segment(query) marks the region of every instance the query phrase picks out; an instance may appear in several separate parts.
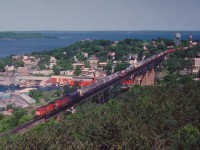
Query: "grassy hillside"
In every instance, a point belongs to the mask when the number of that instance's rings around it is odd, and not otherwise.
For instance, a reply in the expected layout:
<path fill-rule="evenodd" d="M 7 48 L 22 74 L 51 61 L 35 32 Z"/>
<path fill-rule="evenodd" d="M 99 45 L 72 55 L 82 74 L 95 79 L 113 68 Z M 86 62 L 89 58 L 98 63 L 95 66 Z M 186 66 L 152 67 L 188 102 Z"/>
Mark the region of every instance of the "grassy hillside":
<path fill-rule="evenodd" d="M 136 86 L 126 93 L 122 94 L 116 98 L 103 105 L 91 104 L 79 107 L 78 112 L 72 115 L 64 116 L 60 122 L 52 121 L 48 123 L 39 125 L 38 127 L 23 135 L 3 138 L 0 141 L 0 148 L 3 149 L 79 149 L 148 149 L 199 149 L 200 133 L 200 125 L 199 121 L 200 117 L 200 82 L 191 82 L 184 84 L 178 84 L 159 86 L 152 86 L 144 87 Z"/>

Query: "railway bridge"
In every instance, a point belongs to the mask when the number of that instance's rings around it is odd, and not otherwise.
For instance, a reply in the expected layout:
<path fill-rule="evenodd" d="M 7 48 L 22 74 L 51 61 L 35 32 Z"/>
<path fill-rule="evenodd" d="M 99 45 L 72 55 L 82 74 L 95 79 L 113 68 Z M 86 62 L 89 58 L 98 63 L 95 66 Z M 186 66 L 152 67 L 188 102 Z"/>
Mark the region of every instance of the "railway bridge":
<path fill-rule="evenodd" d="M 130 67 L 122 71 L 121 72 L 117 77 L 111 79 L 111 80 L 107 81 L 99 86 L 92 89 L 80 96 L 74 100 L 60 107 L 54 111 L 42 117 L 34 119 L 28 122 L 9 131 L 7 132 L 11 134 L 18 133 L 19 133 L 40 123 L 50 119 L 51 118 L 60 118 L 60 115 L 68 109 L 76 106 L 80 104 L 80 103 L 84 103 L 89 101 L 94 100 L 99 103 L 103 103 L 107 100 L 116 95 L 121 89 L 124 85 L 130 85 L 134 84 L 145 85 L 153 85 L 154 83 L 155 69 L 165 60 L 166 60 L 168 55 L 178 50 L 185 50 L 188 48 L 179 48 L 177 49 L 172 49 L 166 50 L 166 51 L 156 55 L 152 56 L 152 57 L 142 61 L 135 67 Z"/>

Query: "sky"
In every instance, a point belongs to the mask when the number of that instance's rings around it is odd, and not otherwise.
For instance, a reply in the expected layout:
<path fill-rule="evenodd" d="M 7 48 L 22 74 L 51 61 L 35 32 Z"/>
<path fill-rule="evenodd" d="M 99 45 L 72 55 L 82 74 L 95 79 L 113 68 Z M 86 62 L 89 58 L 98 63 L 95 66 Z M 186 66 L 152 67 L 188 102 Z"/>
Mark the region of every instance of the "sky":
<path fill-rule="evenodd" d="M 0 31 L 38 31 L 42 30 L 75 31 L 108 31 L 112 30 L 117 31 L 117 30 L 124 31 L 147 30 L 186 30 L 190 31 L 193 30 L 200 31 L 200 0 L 0 0 Z"/>

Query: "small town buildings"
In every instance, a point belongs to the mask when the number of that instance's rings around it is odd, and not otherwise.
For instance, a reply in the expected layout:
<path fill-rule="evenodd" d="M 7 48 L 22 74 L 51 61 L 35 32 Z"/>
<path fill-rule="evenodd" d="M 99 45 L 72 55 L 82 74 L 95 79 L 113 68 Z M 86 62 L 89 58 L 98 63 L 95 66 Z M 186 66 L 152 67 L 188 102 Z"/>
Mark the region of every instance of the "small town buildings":
<path fill-rule="evenodd" d="M 32 74 L 41 74 L 46 76 L 52 74 L 53 74 L 53 70 L 45 70 L 37 71 L 38 70 L 34 71 L 33 70 Z"/>
<path fill-rule="evenodd" d="M 200 68 L 200 58 L 192 58 L 193 66 L 192 64 L 193 68 L 192 66 L 192 72 L 193 74 L 197 74 L 199 72 Z"/>
<path fill-rule="evenodd" d="M 64 71 L 60 71 L 60 75 L 73 76 L 74 72 L 74 70 L 68 70 Z"/>
<path fill-rule="evenodd" d="M 22 57 L 22 61 L 23 61 L 25 65 L 30 65 L 34 62 L 36 58 L 32 56 L 24 56 Z"/>
<path fill-rule="evenodd" d="M 14 71 L 15 69 L 15 67 L 13 65 L 9 66 L 7 65 L 5 68 L 6 71 Z"/>
<path fill-rule="evenodd" d="M 95 70 L 94 74 L 96 78 L 102 78 L 106 76 L 106 73 L 101 69 L 95 69 Z"/>
<path fill-rule="evenodd" d="M 108 56 L 110 56 L 114 61 L 115 57 L 115 52 L 108 52 L 107 59 L 108 61 Z"/>
<path fill-rule="evenodd" d="M 54 83 L 69 84 L 69 80 L 73 77 L 65 76 L 51 76 L 51 81 Z"/>
<path fill-rule="evenodd" d="M 57 64 L 55 63 L 50 63 L 49 66 L 50 69 L 53 69 L 53 66 Z"/>
<path fill-rule="evenodd" d="M 99 65 L 99 67 L 104 67 L 109 63 L 105 62 L 100 62 Z"/>
<path fill-rule="evenodd" d="M 113 41 L 111 45 L 112 46 L 114 47 L 117 46 L 118 42 L 119 41 Z"/>
<path fill-rule="evenodd" d="M 73 63 L 72 65 L 75 70 L 78 65 L 80 68 L 84 68 L 85 66 L 84 62 L 80 62 L 76 63 Z"/>
<path fill-rule="evenodd" d="M 86 86 L 91 84 L 97 81 L 96 80 L 96 79 L 92 77 L 74 77 L 69 80 L 69 85 L 73 86 L 74 85 L 80 86 L 83 87 L 81 86 Z"/>
<path fill-rule="evenodd" d="M 29 104 L 33 104 L 37 101 L 33 99 L 29 96 L 25 94 L 21 94 L 20 97 L 20 98 Z"/>
<path fill-rule="evenodd" d="M 97 68 L 98 67 L 98 63 L 99 59 L 94 55 L 91 55 L 88 59 L 88 61 L 91 67 L 93 68 Z"/>
<path fill-rule="evenodd" d="M 22 56 L 12 56 L 12 59 L 17 61 L 22 59 Z"/>
<path fill-rule="evenodd" d="M 28 75 L 29 73 L 29 71 L 27 67 L 18 67 L 17 72 L 17 73 L 25 75 Z"/>
<path fill-rule="evenodd" d="M 1 92 L 0 93 L 0 98 L 2 101 L 6 101 L 10 100 L 11 94 L 11 92 L 5 92 L 7 93 Z"/>
<path fill-rule="evenodd" d="M 88 58 L 88 53 L 84 52 L 82 52 L 83 56 L 86 58 Z"/>
<path fill-rule="evenodd" d="M 83 68 L 82 70 L 82 74 L 87 75 L 91 69 L 92 68 Z"/>
<path fill-rule="evenodd" d="M 55 57 L 51 56 L 50 59 L 50 63 L 49 68 L 52 69 L 55 64 L 56 66 L 57 59 Z"/>
<path fill-rule="evenodd" d="M 57 61 L 57 59 L 55 57 L 51 56 L 50 59 L 50 63 L 56 63 Z"/>
<path fill-rule="evenodd" d="M 94 79 L 94 77 L 77 77 L 61 76 L 52 76 L 51 79 L 52 82 L 55 83 L 61 84 L 64 85 L 70 85 L 72 86 L 77 84 L 79 86 L 85 86 L 93 83 L 97 80 Z"/>

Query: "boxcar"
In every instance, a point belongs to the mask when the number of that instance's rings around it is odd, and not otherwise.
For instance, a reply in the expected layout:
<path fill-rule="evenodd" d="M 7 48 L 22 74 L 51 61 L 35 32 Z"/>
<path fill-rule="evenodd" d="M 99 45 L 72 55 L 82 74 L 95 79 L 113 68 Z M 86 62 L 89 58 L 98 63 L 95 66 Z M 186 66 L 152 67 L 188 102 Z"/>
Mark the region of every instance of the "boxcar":
<path fill-rule="evenodd" d="M 78 90 L 75 91 L 66 95 L 69 99 L 70 97 L 70 100 L 74 100 L 80 97 L 80 94 Z"/>

